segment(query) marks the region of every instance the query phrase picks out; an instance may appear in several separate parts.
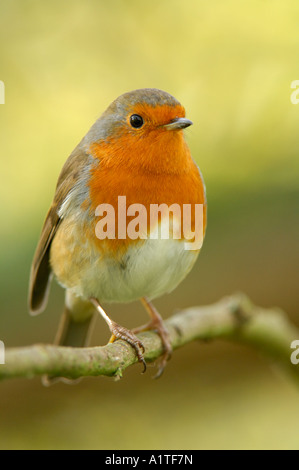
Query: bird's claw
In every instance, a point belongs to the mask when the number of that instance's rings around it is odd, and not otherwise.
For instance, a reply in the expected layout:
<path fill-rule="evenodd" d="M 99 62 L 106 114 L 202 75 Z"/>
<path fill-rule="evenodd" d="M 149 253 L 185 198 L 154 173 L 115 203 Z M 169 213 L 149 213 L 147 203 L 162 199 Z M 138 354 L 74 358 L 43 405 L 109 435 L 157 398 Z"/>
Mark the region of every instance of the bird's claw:
<path fill-rule="evenodd" d="M 155 379 L 160 378 L 163 373 L 166 366 L 167 362 L 171 357 L 172 353 L 172 347 L 170 341 L 168 332 L 160 318 L 154 318 L 147 324 L 136 328 L 132 330 L 134 333 L 138 333 L 142 331 L 147 331 L 152 329 L 157 331 L 161 339 L 164 351 L 163 355 L 161 357 L 158 361 L 158 369 L 157 373 L 152 377 Z"/>
<path fill-rule="evenodd" d="M 110 328 L 112 335 L 110 342 L 114 342 L 116 338 L 117 339 L 121 339 L 125 341 L 131 345 L 134 349 L 136 353 L 139 362 L 143 363 L 143 369 L 142 373 L 145 373 L 147 367 L 145 362 L 144 355 L 145 349 L 143 344 L 132 331 L 112 321 Z"/>

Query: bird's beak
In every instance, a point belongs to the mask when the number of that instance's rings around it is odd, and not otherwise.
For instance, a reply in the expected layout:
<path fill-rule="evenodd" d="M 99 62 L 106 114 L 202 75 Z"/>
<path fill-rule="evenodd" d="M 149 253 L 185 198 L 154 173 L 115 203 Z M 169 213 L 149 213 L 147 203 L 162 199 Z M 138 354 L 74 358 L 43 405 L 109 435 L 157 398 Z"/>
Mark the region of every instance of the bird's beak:
<path fill-rule="evenodd" d="M 169 123 L 162 126 L 168 130 L 184 129 L 184 128 L 188 127 L 193 124 L 193 122 L 185 118 L 176 118 L 169 122 Z"/>

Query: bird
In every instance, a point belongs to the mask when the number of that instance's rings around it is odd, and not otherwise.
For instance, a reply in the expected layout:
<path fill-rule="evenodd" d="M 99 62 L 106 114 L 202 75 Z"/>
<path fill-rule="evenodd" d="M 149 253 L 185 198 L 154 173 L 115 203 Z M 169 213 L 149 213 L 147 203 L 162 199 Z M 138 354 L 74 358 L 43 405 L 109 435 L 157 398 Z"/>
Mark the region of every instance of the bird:
<path fill-rule="evenodd" d="M 206 228 L 207 210 L 206 189 L 201 171 L 193 159 L 184 135 L 184 129 L 193 124 L 186 116 L 185 109 L 175 97 L 164 91 L 154 88 L 143 88 L 127 92 L 116 98 L 96 121 L 67 159 L 59 175 L 53 201 L 46 216 L 31 266 L 28 301 L 30 313 L 36 316 L 46 308 L 52 277 L 65 289 L 65 305 L 54 344 L 75 347 L 84 347 L 88 345 L 96 317 L 100 314 L 107 324 L 111 333 L 109 343 L 121 338 L 132 346 L 145 371 L 144 346 L 137 336 L 138 332 L 149 329 L 155 329 L 162 340 L 163 350 L 156 376 L 160 376 L 171 356 L 172 350 L 169 334 L 161 316 L 151 301 L 167 293 L 172 292 L 191 270 L 202 247 L 186 250 L 187 235 L 174 236 L 176 229 L 182 222 L 182 214 L 167 213 L 160 211 L 152 228 L 149 215 L 153 207 L 163 206 L 184 209 L 185 205 L 202 207 L 202 233 L 204 238 Z M 126 303 L 140 300 L 151 318 L 148 324 L 131 330 L 113 321 L 102 307 L 102 303 Z M 126 231 L 132 222 L 137 203 L 147 211 L 145 221 L 139 229 L 143 236 L 133 237 L 114 235 L 122 227 Z M 106 214 L 108 205 L 114 209 L 115 216 L 113 236 L 98 236 L 97 231 L 104 231 L 103 219 L 95 214 Z M 161 237 L 165 220 L 167 229 L 173 236 Z M 119 205 L 120 197 L 122 204 L 125 197 L 126 207 L 132 207 L 129 217 L 123 205 Z M 189 230 L 195 226 L 195 217 L 193 213 Z M 47 377 L 47 384 L 55 378 Z M 151 237 L 152 232 L 161 234 Z"/>

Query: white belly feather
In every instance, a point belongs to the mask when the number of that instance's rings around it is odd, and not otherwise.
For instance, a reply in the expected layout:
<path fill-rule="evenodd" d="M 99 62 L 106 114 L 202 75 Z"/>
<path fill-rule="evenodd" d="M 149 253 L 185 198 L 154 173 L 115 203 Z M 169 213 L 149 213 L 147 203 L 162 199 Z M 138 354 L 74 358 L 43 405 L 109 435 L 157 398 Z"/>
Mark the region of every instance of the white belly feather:
<path fill-rule="evenodd" d="M 78 240 L 82 239 L 82 233 L 79 233 L 78 226 L 69 220 L 64 220 L 53 242 L 51 250 L 51 264 L 58 281 L 72 293 L 86 299 L 93 297 L 97 298 L 99 302 L 130 302 L 145 296 L 153 299 L 171 291 L 180 283 L 191 269 L 200 251 L 186 250 L 184 241 L 175 239 L 154 239 L 138 240 L 132 244 L 121 259 L 116 260 L 103 251 L 101 252 L 85 240 L 78 250 Z"/>
<path fill-rule="evenodd" d="M 154 240 L 148 239 L 139 244 L 130 248 L 120 263 L 109 257 L 94 259 L 89 268 L 82 274 L 81 283 L 72 290 L 78 295 L 86 297 L 95 296 L 99 301 L 112 302 L 126 302 L 133 301 L 145 296 L 153 299 L 173 290 L 183 279 L 192 267 L 199 252 L 188 251 L 184 249 L 184 243 L 177 240 Z"/>

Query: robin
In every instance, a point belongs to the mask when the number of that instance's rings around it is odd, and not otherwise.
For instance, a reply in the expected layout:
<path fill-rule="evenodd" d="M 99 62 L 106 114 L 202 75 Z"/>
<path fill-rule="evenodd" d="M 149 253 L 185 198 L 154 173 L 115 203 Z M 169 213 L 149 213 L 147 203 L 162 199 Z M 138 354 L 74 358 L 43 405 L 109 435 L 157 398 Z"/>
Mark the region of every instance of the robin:
<path fill-rule="evenodd" d="M 29 301 L 30 312 L 34 315 L 43 311 L 47 303 L 50 284 L 53 274 L 60 285 L 66 289 L 65 308 L 55 341 L 57 345 L 80 347 L 87 346 L 97 312 L 105 319 L 112 334 L 110 342 L 120 338 L 126 341 L 135 349 L 139 361 L 145 366 L 143 345 L 135 332 L 153 328 L 159 333 L 164 349 L 157 376 L 161 375 L 172 350 L 167 330 L 160 315 L 152 304 L 151 300 L 171 291 L 183 280 L 194 264 L 201 248 L 186 250 L 186 237 L 141 237 L 116 236 L 122 223 L 125 229 L 132 223 L 132 216 L 122 221 L 123 209 L 118 204 L 120 196 L 125 197 L 127 207 L 139 203 L 147 212 L 145 232 L 151 232 L 149 217 L 152 205 L 174 205 L 182 209 L 188 204 L 203 205 L 203 234 L 206 226 L 206 199 L 203 178 L 192 158 L 182 131 L 193 123 L 185 117 L 185 109 L 172 95 L 157 89 L 141 89 L 123 94 L 114 101 L 95 123 L 70 155 L 63 167 L 59 177 L 53 202 L 46 217 L 31 267 Z M 112 321 L 101 306 L 101 302 L 130 302 L 140 299 L 150 317 L 150 322 L 143 327 L 130 330 Z M 114 208 L 115 218 L 113 237 L 97 236 L 97 225 L 100 219 L 96 216 L 98 208 L 102 203 Z M 162 210 L 157 221 L 159 228 L 163 226 L 164 216 Z M 190 224 L 194 227 L 194 213 Z M 174 225 L 169 224 L 174 232 Z"/>

